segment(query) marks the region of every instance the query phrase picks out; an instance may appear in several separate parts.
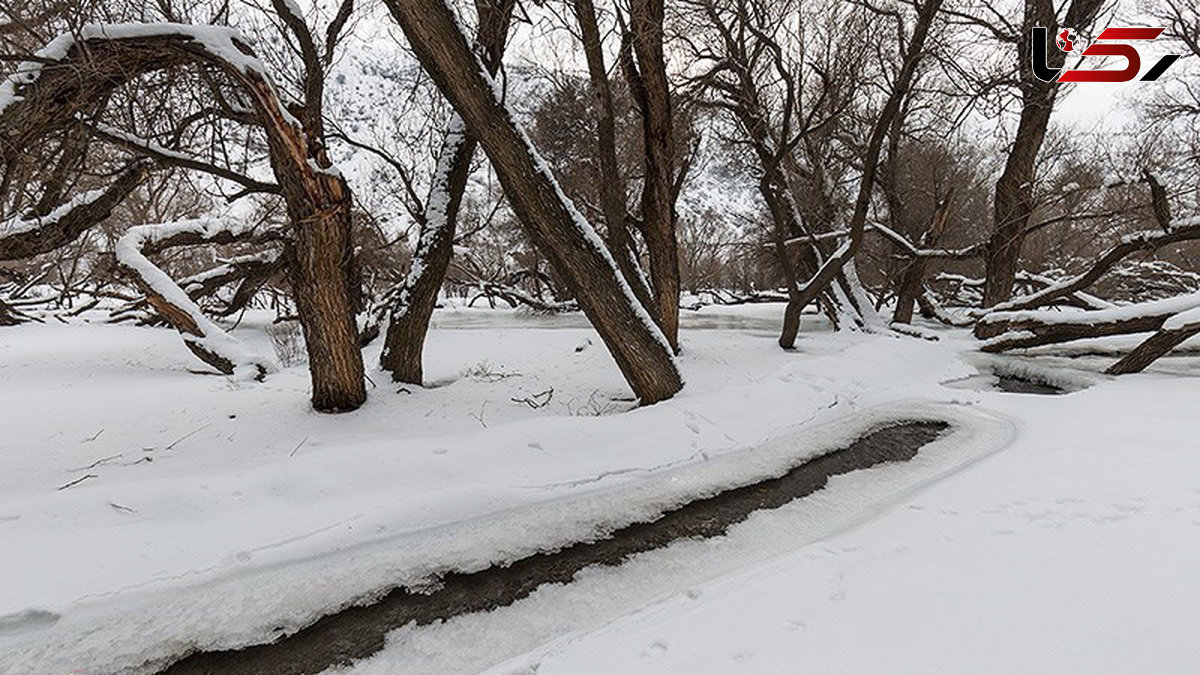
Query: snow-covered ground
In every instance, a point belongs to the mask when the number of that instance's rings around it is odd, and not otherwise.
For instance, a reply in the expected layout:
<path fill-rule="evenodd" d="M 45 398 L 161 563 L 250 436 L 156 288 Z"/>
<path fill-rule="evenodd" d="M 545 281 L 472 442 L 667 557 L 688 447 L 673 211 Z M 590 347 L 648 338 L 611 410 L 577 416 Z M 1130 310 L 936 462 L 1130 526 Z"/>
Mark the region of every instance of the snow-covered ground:
<path fill-rule="evenodd" d="M 1114 379 L 1096 375 L 1112 358 L 984 357 L 967 333 L 940 331 L 941 341 L 827 332 L 814 320 L 795 354 L 775 346 L 778 306 L 755 306 L 686 312 L 681 367 L 688 384 L 679 398 L 630 411 L 629 393 L 601 342 L 579 317 L 538 318 L 483 310 L 439 311 L 427 350 L 428 389 L 395 385 L 374 369 L 370 401 L 358 413 L 329 417 L 309 411 L 304 367 L 292 366 L 257 383 L 189 373 L 200 366 L 173 331 L 90 324 L 23 326 L 0 335 L 0 673 L 107 672 L 153 664 L 182 651 L 255 642 L 397 584 L 420 586 L 441 572 L 477 570 L 653 517 L 679 503 L 769 476 L 890 420 L 932 416 L 953 422 L 954 430 L 910 461 L 835 478 L 825 491 L 777 510 L 759 513 L 720 539 L 677 543 L 614 568 L 587 570 L 572 584 L 546 587 L 508 608 L 393 633 L 386 651 L 354 667 L 364 673 L 536 672 L 1157 673 L 1200 671 L 1200 649 L 1192 638 L 1200 611 L 1200 461 L 1196 357 L 1169 358 L 1149 374 Z M 999 393 L 986 387 L 991 371 L 1040 376 L 1074 392 L 1058 397 Z M 254 348 L 272 350 L 262 327 L 248 319 L 235 334 Z"/>

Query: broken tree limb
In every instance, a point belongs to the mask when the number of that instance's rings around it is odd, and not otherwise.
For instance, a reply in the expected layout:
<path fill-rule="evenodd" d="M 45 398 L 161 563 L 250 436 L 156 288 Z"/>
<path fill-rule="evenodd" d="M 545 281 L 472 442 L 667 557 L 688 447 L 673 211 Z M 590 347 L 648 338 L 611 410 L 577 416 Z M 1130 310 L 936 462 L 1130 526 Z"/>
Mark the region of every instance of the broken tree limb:
<path fill-rule="evenodd" d="M 1143 342 L 1127 355 L 1107 369 L 1106 373 L 1116 375 L 1141 372 L 1152 363 L 1161 358 L 1190 338 L 1200 333 L 1200 311 L 1193 309 L 1176 315 L 1165 321 L 1161 329 Z"/>
<path fill-rule="evenodd" d="M 1165 245 L 1186 241 L 1200 240 L 1200 221 L 1164 232 L 1146 231 L 1127 235 L 1093 262 L 1085 272 L 1069 279 L 1049 286 L 1036 292 L 997 305 L 977 324 L 976 336 L 983 339 L 995 336 L 1007 330 L 1001 321 L 994 318 L 992 314 L 1038 308 L 1080 292 L 1093 284 L 1123 259 L 1136 252 L 1152 252 Z"/>
<path fill-rule="evenodd" d="M 130 273 L 152 307 L 183 336 L 184 343 L 196 356 L 222 373 L 248 379 L 260 379 L 279 369 L 274 360 L 261 356 L 227 333 L 204 315 L 198 306 L 179 285 L 145 256 L 144 250 L 171 238 L 187 236 L 197 240 L 213 240 L 235 236 L 246 231 L 214 219 L 198 219 L 171 223 L 131 227 L 118 241 L 115 250 L 117 263 Z"/>
<path fill-rule="evenodd" d="M 991 314 L 983 319 L 1004 325 L 1006 331 L 982 343 L 981 349 L 986 352 L 1000 352 L 1012 349 L 1033 347 L 1091 338 L 1158 331 L 1173 316 L 1200 306 L 1200 292 L 1167 299 L 1095 311 L 1065 312 L 1047 310 L 1006 312 Z"/>
<path fill-rule="evenodd" d="M 123 170 L 109 186 L 84 193 L 41 216 L 19 217 L 0 223 L 0 260 L 21 260 L 54 250 L 74 241 L 84 233 L 105 220 L 116 206 L 138 187 L 150 172 L 149 162 L 137 161 Z"/>

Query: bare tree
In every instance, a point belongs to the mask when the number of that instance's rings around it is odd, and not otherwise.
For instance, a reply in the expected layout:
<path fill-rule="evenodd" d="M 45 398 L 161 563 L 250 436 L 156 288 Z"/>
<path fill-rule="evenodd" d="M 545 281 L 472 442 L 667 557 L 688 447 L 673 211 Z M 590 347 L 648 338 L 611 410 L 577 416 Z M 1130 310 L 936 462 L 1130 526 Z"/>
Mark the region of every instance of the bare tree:
<path fill-rule="evenodd" d="M 1026 0 L 1021 32 L 1015 41 L 1017 59 L 1022 76 L 1020 80 L 1021 110 L 1017 130 L 1002 174 L 997 182 L 994 202 L 993 231 L 986 245 L 986 283 L 983 296 L 983 306 L 989 307 L 1010 299 L 1027 227 L 1034 208 L 1034 188 L 1036 159 L 1041 149 L 1060 86 L 1053 82 L 1044 82 L 1025 73 L 1026 64 L 1031 64 L 1032 50 L 1047 47 L 1033 40 L 1033 27 L 1038 26 L 1049 28 L 1059 25 L 1054 3 L 1050 0 Z M 1104 4 L 1103 0 L 1072 0 L 1061 25 L 1081 30 L 1087 30 L 1095 20 Z M 1050 68 L 1061 68 L 1065 61 L 1067 53 L 1051 48 L 1046 60 Z"/>
<path fill-rule="evenodd" d="M 423 209 L 416 209 L 421 231 L 408 276 L 390 303 L 389 316 L 390 320 L 381 357 L 381 367 L 391 372 L 394 380 L 416 384 L 423 384 L 423 348 L 430 320 L 453 253 L 457 220 L 478 143 L 456 113 L 450 121 L 448 133 L 441 149 L 432 187 Z M 475 0 L 479 19 L 475 44 L 484 66 L 494 76 L 500 66 L 515 0 Z"/>
<path fill-rule="evenodd" d="M 76 123 L 79 111 L 98 112 L 114 89 L 146 75 L 191 65 L 211 69 L 235 87 L 244 108 L 238 113 L 265 131 L 271 164 L 292 224 L 292 238 L 287 247 L 292 285 L 305 334 L 313 386 L 313 407 L 330 413 L 359 407 L 366 397 L 355 316 L 359 301 L 350 240 L 352 198 L 344 178 L 333 169 L 325 150 L 320 102 L 323 68 L 330 60 L 328 44 L 324 56 L 317 50 L 302 20 L 285 5 L 278 9 L 300 43 L 306 68 L 305 93 L 311 98 L 297 108 L 298 118 L 281 100 L 265 68 L 235 31 L 226 28 L 157 24 L 130 27 L 94 25 L 75 36 L 62 36 L 42 53 L 55 67 L 28 67 L 17 86 L 20 97 L 0 111 L 0 149 L 6 161 L 27 147 Z M 336 19 L 330 30 L 332 42 L 340 29 Z"/>
<path fill-rule="evenodd" d="M 597 234 L 561 191 L 547 167 L 500 98 L 484 67 L 472 52 L 452 10 L 441 0 L 387 0 L 387 4 L 423 65 L 484 148 L 505 189 L 507 198 L 532 241 L 550 260 L 558 274 L 566 280 L 638 397 L 647 405 L 673 396 L 683 385 L 673 361 L 669 344 L 632 292 Z"/>

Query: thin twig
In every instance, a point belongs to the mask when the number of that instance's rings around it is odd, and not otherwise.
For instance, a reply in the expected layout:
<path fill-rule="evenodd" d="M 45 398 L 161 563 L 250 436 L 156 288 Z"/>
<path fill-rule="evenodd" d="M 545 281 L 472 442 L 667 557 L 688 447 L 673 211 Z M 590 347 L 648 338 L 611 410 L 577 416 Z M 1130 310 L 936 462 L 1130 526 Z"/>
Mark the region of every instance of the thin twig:
<path fill-rule="evenodd" d="M 57 488 L 58 491 L 64 490 L 83 482 L 88 479 L 99 477 L 94 474 L 87 474 L 77 479 L 72 481 L 71 481 Z"/>

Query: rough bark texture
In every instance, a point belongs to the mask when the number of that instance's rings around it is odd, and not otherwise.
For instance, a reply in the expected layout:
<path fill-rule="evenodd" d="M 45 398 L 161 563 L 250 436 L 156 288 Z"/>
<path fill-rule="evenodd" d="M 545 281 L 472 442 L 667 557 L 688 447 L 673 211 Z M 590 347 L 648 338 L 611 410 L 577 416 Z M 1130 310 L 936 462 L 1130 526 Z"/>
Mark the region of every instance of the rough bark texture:
<path fill-rule="evenodd" d="M 1169 353 L 1173 349 L 1192 337 L 1200 333 L 1200 322 L 1192 322 L 1176 328 L 1160 330 L 1139 345 L 1132 351 L 1116 363 L 1107 369 L 1106 373 L 1116 375 L 1140 372 L 1155 361 Z"/>
<path fill-rule="evenodd" d="M 603 52 L 601 38 L 593 0 L 574 0 L 574 9 L 579 25 L 589 73 L 589 82 L 595 101 L 597 128 L 596 151 L 600 170 L 602 211 L 604 218 L 607 244 L 623 275 L 643 306 L 651 313 L 657 312 L 651 290 L 639 264 L 633 240 L 626 223 L 626 182 L 620 170 L 616 148 L 616 112 Z"/>
<path fill-rule="evenodd" d="M 1026 0 L 1023 25 L 1017 41 L 1022 105 L 1017 131 L 1002 174 L 997 183 L 993 206 L 993 231 L 986 245 L 986 280 L 983 296 L 983 307 L 990 307 L 1009 300 L 1012 296 L 1016 273 L 1026 230 L 1034 208 L 1035 162 L 1042 146 L 1060 85 L 1041 81 L 1028 73 L 1032 49 L 1045 49 L 1045 45 L 1031 45 L 1031 29 L 1036 26 L 1044 26 L 1053 35 L 1057 21 L 1054 3 L 1050 0 Z M 1087 30 L 1103 4 L 1102 0 L 1073 0 L 1066 16 L 1064 25 L 1081 30 Z M 1062 68 L 1067 54 L 1051 45 L 1047 51 L 1049 68 Z"/>
<path fill-rule="evenodd" d="M 675 162 L 672 102 L 663 46 L 664 0 L 631 0 L 631 27 L 634 52 L 637 56 L 639 81 L 633 90 L 641 108 L 644 146 L 645 172 L 642 200 L 642 211 L 658 322 L 673 350 L 678 351 L 680 278 L 676 227 L 674 176 Z"/>
<path fill-rule="evenodd" d="M 580 301 L 581 307 L 607 345 L 621 371 L 643 403 L 653 403 L 670 397 L 683 386 L 668 345 L 639 304 L 597 235 L 561 191 L 546 165 L 502 103 L 461 31 L 453 12 L 441 0 L 387 0 L 387 5 L 406 34 L 419 60 L 486 150 L 513 209 L 533 243 L 543 252 Z"/>
<path fill-rule="evenodd" d="M 435 178 L 410 272 L 389 312 L 390 319 L 381 358 L 381 367 L 391 373 L 394 381 L 423 385 L 423 348 L 438 294 L 453 256 L 457 220 L 478 142 L 465 129 L 461 120 L 456 114 L 442 148 Z M 479 16 L 476 43 L 489 73 L 494 75 L 500 66 L 515 0 L 476 0 Z"/>

